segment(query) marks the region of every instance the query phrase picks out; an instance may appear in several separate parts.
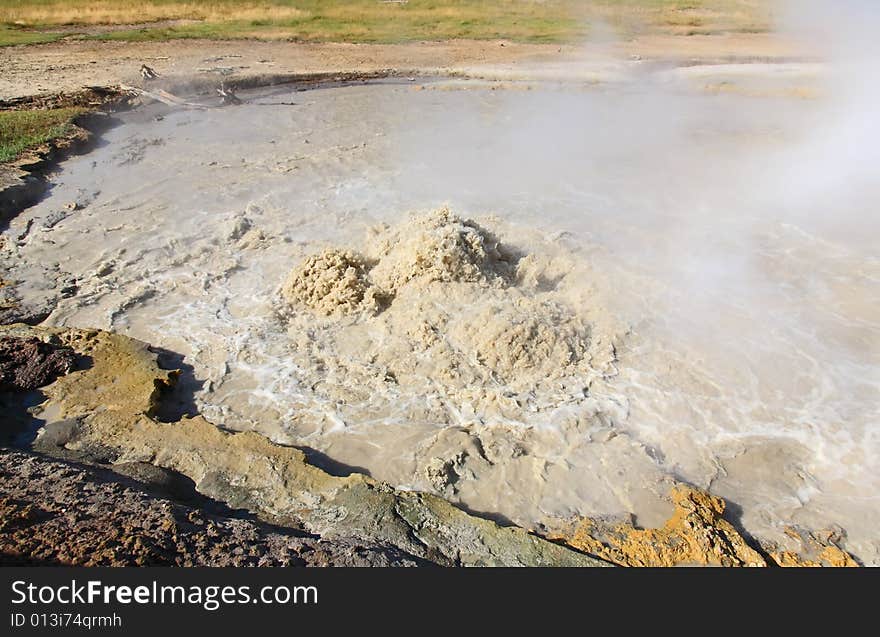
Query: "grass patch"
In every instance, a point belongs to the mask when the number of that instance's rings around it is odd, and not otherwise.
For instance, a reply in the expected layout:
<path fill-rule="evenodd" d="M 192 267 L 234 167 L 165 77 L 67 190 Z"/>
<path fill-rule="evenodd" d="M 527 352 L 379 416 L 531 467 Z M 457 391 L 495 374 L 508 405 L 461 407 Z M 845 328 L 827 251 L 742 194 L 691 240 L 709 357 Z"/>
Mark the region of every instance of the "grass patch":
<path fill-rule="evenodd" d="M 43 43 L 55 41 L 63 37 L 63 34 L 47 33 L 38 31 L 26 30 L 9 26 L 4 24 L 0 24 L 0 46 L 5 46 Z"/>
<path fill-rule="evenodd" d="M 188 38 L 253 38 L 376 43 L 460 39 L 504 39 L 529 42 L 570 42 L 585 38 L 591 24 L 602 22 L 624 36 L 647 30 L 675 33 L 703 30 L 714 33 L 768 28 L 774 0 L 409 0 L 404 3 L 367 0 L 209 0 L 202 2 L 177 0 L 0 0 L 0 45 L 77 35 L 98 39 L 131 41 Z M 107 25 L 129 25 L 133 28 L 111 29 Z M 50 29 L 62 29 L 65 33 L 46 33 Z"/>
<path fill-rule="evenodd" d="M 16 159 L 25 151 L 38 146 L 51 140 L 65 135 L 71 131 L 74 118 L 83 113 L 85 109 L 73 107 L 47 110 L 0 111 L 0 162 L 6 162 Z"/>

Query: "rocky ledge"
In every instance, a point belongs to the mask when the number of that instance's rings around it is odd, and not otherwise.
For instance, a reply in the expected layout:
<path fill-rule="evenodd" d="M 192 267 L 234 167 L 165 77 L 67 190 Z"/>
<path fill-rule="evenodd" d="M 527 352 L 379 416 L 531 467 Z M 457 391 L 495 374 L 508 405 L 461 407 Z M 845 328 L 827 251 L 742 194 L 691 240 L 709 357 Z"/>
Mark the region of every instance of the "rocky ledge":
<path fill-rule="evenodd" d="M 681 484 L 672 492 L 675 514 L 662 529 L 642 529 L 583 518 L 561 526 L 549 538 L 473 516 L 432 494 L 399 490 L 362 474 L 332 475 L 310 464 L 302 450 L 277 444 L 253 432 L 231 433 L 197 415 L 163 422 L 157 416 L 159 404 L 168 398 L 180 372 L 160 367 L 157 354 L 145 343 L 104 331 L 18 325 L 0 326 L 4 384 L 0 391 L 0 433 L 6 445 L 25 446 L 52 460 L 19 451 L 0 452 L 0 551 L 8 562 L 77 564 L 344 565 L 554 566 L 665 566 L 691 564 L 735 566 L 800 565 L 856 565 L 833 536 L 791 531 L 800 551 L 763 546 L 743 536 L 724 516 L 724 501 Z"/>
<path fill-rule="evenodd" d="M 0 562 L 9 565 L 154 566 L 414 566 L 426 563 L 393 547 L 344 538 L 327 541 L 293 529 L 276 527 L 257 521 L 224 515 L 220 506 L 204 501 L 196 509 L 150 493 L 155 487 L 109 472 L 46 459 L 18 451 L 1 451 L 0 456 L 0 479 L 4 483 L 0 500 Z"/>
<path fill-rule="evenodd" d="M 245 509 L 267 523 L 302 530 L 325 541 L 358 541 L 371 546 L 393 547 L 404 555 L 443 565 L 530 566 L 608 566 L 607 562 L 514 527 L 502 527 L 491 521 L 471 516 L 443 499 L 429 494 L 397 490 L 360 473 L 337 477 L 309 464 L 300 449 L 278 445 L 253 432 L 228 433 L 199 416 L 161 423 L 155 416 L 162 395 L 174 385 L 178 371 L 161 369 L 149 345 L 117 334 L 95 330 L 31 327 L 22 324 L 0 327 L 0 337 L 23 339 L 36 338 L 56 348 L 70 348 L 78 354 L 76 369 L 41 389 L 43 401 L 37 413 L 25 400 L 17 403 L 15 394 L 3 397 L 9 427 L 18 427 L 14 439 L 27 439 L 30 418 L 39 424 L 30 446 L 39 453 L 76 462 L 110 467 L 153 466 L 190 480 L 199 494 L 235 509 Z"/>

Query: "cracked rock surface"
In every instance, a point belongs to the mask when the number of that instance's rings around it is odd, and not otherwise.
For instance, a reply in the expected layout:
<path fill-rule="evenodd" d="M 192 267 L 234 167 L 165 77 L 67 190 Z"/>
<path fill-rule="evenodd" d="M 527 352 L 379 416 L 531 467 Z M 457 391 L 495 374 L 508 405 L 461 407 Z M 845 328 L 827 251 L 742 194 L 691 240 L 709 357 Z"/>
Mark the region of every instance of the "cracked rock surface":
<path fill-rule="evenodd" d="M 199 416 L 166 423 L 153 418 L 161 396 L 175 383 L 177 371 L 161 369 L 148 345 L 125 336 L 97 330 L 16 326 L 0 327 L 0 335 L 57 342 L 88 358 L 90 366 L 65 375 L 43 390 L 48 400 L 41 406 L 46 422 L 33 445 L 43 453 L 80 462 L 130 466 L 135 462 L 171 471 L 192 481 L 198 493 L 236 509 L 244 509 L 273 524 L 298 528 L 327 540 L 390 547 L 402 554 L 444 565 L 529 566 L 605 566 L 609 563 L 547 540 L 518 527 L 502 527 L 492 521 L 470 515 L 440 497 L 412 491 L 402 491 L 357 472 L 340 478 L 309 464 L 300 449 L 278 445 L 253 432 L 228 433 Z M 17 502 L 28 502 L 13 495 L 13 512 Z"/>
<path fill-rule="evenodd" d="M 0 496 L 0 562 L 10 565 L 143 566 L 414 566 L 423 562 L 392 547 L 339 537 L 331 541 L 251 520 L 220 516 L 154 496 L 139 488 L 137 483 L 102 472 L 17 451 L 1 451 L 0 456 L 0 476 L 3 486 Z"/>

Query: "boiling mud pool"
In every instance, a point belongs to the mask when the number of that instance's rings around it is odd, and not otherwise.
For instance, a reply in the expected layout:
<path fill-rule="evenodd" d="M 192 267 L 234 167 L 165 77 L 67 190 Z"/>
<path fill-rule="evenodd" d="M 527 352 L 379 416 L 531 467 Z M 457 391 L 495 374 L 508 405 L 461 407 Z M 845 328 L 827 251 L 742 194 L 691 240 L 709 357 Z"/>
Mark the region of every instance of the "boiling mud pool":
<path fill-rule="evenodd" d="M 864 214 L 880 201 L 877 190 L 817 188 L 816 133 L 826 122 L 823 101 L 702 93 L 669 83 L 647 81 L 606 87 L 510 84 L 503 87 L 473 82 L 381 83 L 249 95 L 244 106 L 202 111 L 171 111 L 150 107 L 127 113 L 96 150 L 65 163 L 48 198 L 15 221 L 14 234 L 33 218 L 32 231 L 13 250 L 32 294 L 52 294 L 75 282 L 77 293 L 60 299 L 48 323 L 113 329 L 186 356 L 197 409 L 214 422 L 316 450 L 316 461 L 357 468 L 396 485 L 438 492 L 470 509 L 534 527 L 568 515 L 636 515 L 640 524 L 660 524 L 671 509 L 664 496 L 674 480 L 693 482 L 736 503 L 744 528 L 760 538 L 779 539 L 787 523 L 817 529 L 836 523 L 848 531 L 848 547 L 867 562 L 877 562 L 880 519 L 877 422 L 880 393 L 880 269 Z M 296 265 L 325 249 L 340 248 L 371 258 L 390 248 L 418 253 L 420 236 L 408 215 L 445 206 L 499 244 L 507 279 L 412 280 L 401 285 L 388 309 L 373 315 L 328 316 L 289 302 L 279 291 Z M 58 217 L 71 200 L 81 208 Z M 400 282 L 411 276 L 388 265 Z M 801 160 L 814 168 L 799 177 Z"/>

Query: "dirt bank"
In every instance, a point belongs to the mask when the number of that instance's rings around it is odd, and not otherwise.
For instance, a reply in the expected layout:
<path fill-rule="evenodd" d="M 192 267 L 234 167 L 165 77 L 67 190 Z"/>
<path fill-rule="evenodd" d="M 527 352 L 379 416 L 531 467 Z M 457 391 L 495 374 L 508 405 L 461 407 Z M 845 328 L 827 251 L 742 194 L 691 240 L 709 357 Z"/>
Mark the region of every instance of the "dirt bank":
<path fill-rule="evenodd" d="M 651 60 L 677 65 L 763 61 L 780 61 L 804 55 L 799 47 L 772 34 L 752 34 L 744 33 L 707 36 L 646 36 L 602 46 L 529 44 L 500 41 L 457 41 L 375 45 L 327 43 L 319 44 L 243 41 L 97 42 L 72 41 L 41 45 L 0 48 L 0 101 L 33 94 L 48 94 L 79 89 L 84 86 L 140 83 L 140 64 L 148 64 L 165 78 L 183 78 L 195 76 L 249 78 L 314 73 L 342 72 L 369 73 L 388 69 L 409 70 L 427 73 L 510 74 L 529 71 L 538 66 L 569 72 L 585 65 L 614 59 L 623 60 Z"/>

